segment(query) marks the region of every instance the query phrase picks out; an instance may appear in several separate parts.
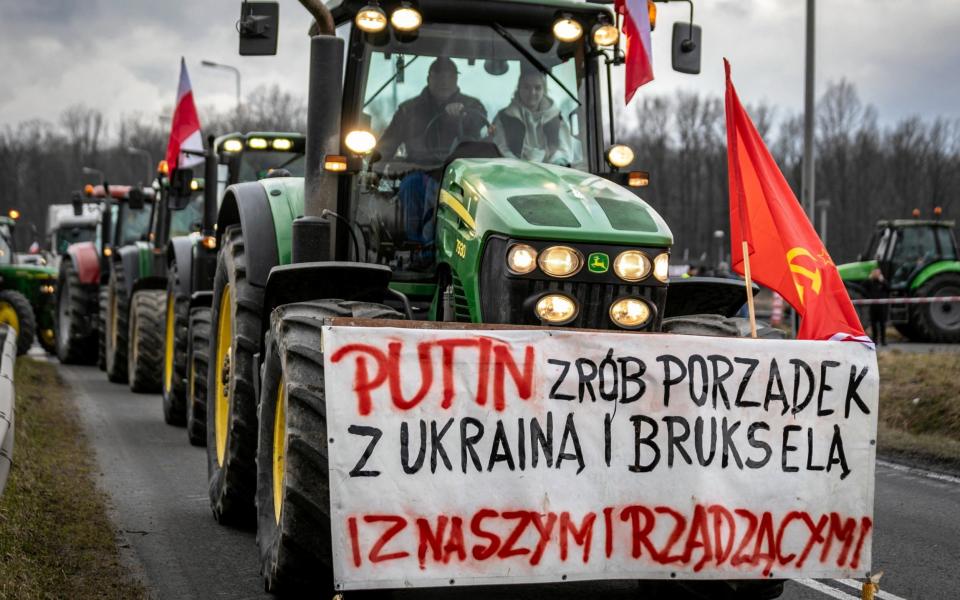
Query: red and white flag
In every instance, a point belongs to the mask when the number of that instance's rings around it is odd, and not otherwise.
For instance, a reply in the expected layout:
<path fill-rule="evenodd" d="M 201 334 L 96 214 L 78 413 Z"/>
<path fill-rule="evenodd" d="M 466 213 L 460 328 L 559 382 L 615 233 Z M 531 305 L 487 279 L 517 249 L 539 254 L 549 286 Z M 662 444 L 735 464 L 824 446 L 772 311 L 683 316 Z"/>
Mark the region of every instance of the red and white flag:
<path fill-rule="evenodd" d="M 184 59 L 181 57 L 181 69 L 176 104 L 165 158 L 171 171 L 176 168 L 187 168 L 203 162 L 203 157 L 191 154 L 185 154 L 184 150 L 203 153 L 203 143 L 200 123 L 194 101 L 190 82 Z"/>
<path fill-rule="evenodd" d="M 616 0 L 615 5 L 616 11 L 623 16 L 623 32 L 625 39 L 626 64 L 625 85 L 625 103 L 629 103 L 639 87 L 653 80 L 652 53 L 650 21 L 649 10 L 646 0 Z"/>

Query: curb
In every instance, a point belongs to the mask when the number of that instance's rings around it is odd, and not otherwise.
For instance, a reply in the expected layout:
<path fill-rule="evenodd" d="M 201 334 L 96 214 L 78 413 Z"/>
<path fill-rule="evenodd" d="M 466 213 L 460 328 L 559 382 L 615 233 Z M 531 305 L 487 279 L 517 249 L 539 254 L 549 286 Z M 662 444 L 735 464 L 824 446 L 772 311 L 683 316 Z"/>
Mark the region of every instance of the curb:
<path fill-rule="evenodd" d="M 0 342 L 3 346 L 0 350 L 0 496 L 3 493 L 13 458 L 14 430 L 14 366 L 16 359 L 16 332 L 9 326 L 5 325 L 0 331 Z"/>

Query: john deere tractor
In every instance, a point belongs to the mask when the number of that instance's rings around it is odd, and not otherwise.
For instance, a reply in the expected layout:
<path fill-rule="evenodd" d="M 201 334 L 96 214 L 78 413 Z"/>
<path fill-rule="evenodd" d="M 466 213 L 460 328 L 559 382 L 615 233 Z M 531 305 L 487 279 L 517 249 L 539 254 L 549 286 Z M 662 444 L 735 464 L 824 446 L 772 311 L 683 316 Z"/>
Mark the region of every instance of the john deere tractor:
<path fill-rule="evenodd" d="M 637 333 L 692 328 L 705 321 L 736 336 L 738 328 L 724 313 L 709 319 L 684 319 L 683 313 L 735 312 L 745 300 L 741 284 L 719 281 L 677 287 L 667 279 L 672 234 L 662 218 L 629 187 L 646 183 L 646 173 L 628 171 L 634 152 L 614 140 L 613 100 L 608 85 L 622 54 L 617 48 L 617 20 L 609 6 L 565 0 L 421 0 L 417 2 L 346 0 L 321 4 L 304 0 L 316 18 L 312 37 L 305 178 L 271 178 L 227 187 L 219 212 L 216 233 L 218 252 L 213 288 L 207 418 L 209 493 L 214 516 L 223 523 L 256 520 L 263 578 L 268 590 L 307 588 L 318 595 L 332 594 L 329 486 L 321 329 L 327 317 L 358 317 L 606 329 Z M 559 123 L 541 148 L 525 148 L 507 128 L 494 127 L 495 115 L 509 104 L 521 75 L 535 73 Z M 276 4 L 244 2 L 240 53 L 271 53 Z M 705 583 L 708 597 L 775 597 L 783 586 L 777 581 Z M 699 28 L 685 23 L 676 31 L 674 66 L 699 72 Z M 460 95 L 425 117 L 412 109 L 440 77 Z"/>
<path fill-rule="evenodd" d="M 57 298 L 57 354 L 62 363 L 91 364 L 95 361 L 101 369 L 106 369 L 106 348 L 105 327 L 106 311 L 109 299 L 108 288 L 110 260 L 115 245 L 124 246 L 147 236 L 154 189 L 105 184 L 100 186 L 87 185 L 82 193 L 75 193 L 72 201 L 74 214 L 89 214 L 94 206 L 99 218 L 94 238 L 68 245 L 60 263 Z"/>
<path fill-rule="evenodd" d="M 163 347 L 167 274 L 166 245 L 170 237 L 199 232 L 202 216 L 203 180 L 194 178 L 190 169 L 177 169 L 171 174 L 162 162 L 155 185 L 156 199 L 151 204 L 149 231 L 144 238 L 114 247 L 111 254 L 106 315 L 106 361 L 108 378 L 115 382 L 128 382 L 132 391 L 139 392 L 160 392 L 163 371 Z"/>
<path fill-rule="evenodd" d="M 840 273 L 853 299 L 865 297 L 863 285 L 873 270 L 879 268 L 888 284 L 890 300 L 903 300 L 960 296 L 960 255 L 953 231 L 954 222 L 947 220 L 904 219 L 879 221 L 861 261 L 838 266 Z M 898 331 L 911 340 L 934 342 L 960 342 L 960 301 L 927 301 L 894 303 L 889 305 L 889 319 Z M 860 314 L 865 316 L 866 310 L 861 307 Z M 865 325 L 870 324 L 861 316 Z"/>
<path fill-rule="evenodd" d="M 26 353 L 36 338 L 47 351 L 52 351 L 54 344 L 54 295 L 56 291 L 56 270 L 53 266 L 24 264 L 18 261 L 15 253 L 13 233 L 16 223 L 14 217 L 0 217 L 0 323 L 11 325 L 17 332 L 17 346 L 18 354 Z"/>
<path fill-rule="evenodd" d="M 205 181 L 217 182 L 204 188 L 203 219 L 200 235 L 186 235 L 172 238 L 167 247 L 167 283 L 163 385 L 163 411 L 167 424 L 187 424 L 188 438 L 193 445 L 204 445 L 206 441 L 206 376 L 208 360 L 210 305 L 216 261 L 216 242 L 214 226 L 220 201 L 227 186 L 237 183 L 276 175 L 303 176 L 304 135 L 296 133 L 253 132 L 247 134 L 233 133 L 208 140 L 208 149 L 205 155 Z"/>

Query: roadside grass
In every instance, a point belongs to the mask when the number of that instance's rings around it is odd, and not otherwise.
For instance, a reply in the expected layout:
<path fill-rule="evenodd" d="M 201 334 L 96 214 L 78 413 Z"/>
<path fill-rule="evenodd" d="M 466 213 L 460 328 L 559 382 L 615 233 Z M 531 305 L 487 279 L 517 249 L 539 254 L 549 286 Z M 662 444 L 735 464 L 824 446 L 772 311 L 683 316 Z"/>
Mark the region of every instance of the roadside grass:
<path fill-rule="evenodd" d="M 880 376 L 880 399 L 878 448 L 880 452 L 939 463 L 960 470 L 960 353 L 910 353 L 894 350 L 878 354 Z"/>
<path fill-rule="evenodd" d="M 147 592 L 120 561 L 114 530 L 106 515 L 105 497 L 96 489 L 92 454 L 83 433 L 75 407 L 68 400 L 68 392 L 52 364 L 21 357 L 16 363 L 15 436 L 14 462 L 4 494 L 0 499 L 0 599 L 62 598 L 81 599 L 106 598 L 147 598 Z"/>

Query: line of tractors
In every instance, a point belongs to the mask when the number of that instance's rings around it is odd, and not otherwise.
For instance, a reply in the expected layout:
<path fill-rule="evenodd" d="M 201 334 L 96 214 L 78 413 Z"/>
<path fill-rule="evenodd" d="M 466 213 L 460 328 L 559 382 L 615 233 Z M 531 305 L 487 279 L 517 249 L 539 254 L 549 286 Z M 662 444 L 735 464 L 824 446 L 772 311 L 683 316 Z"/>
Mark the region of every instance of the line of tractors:
<path fill-rule="evenodd" d="M 301 0 L 313 15 L 307 134 L 255 132 L 208 138 L 200 172 L 159 166 L 154 184 L 146 187 L 104 184 L 76 193 L 71 204 L 76 216 L 96 206 L 96 235 L 66 248 L 57 268 L 45 267 L 45 304 L 30 296 L 51 335 L 46 341 L 64 363 L 97 363 L 110 379 L 139 392 L 160 392 L 165 422 L 185 426 L 190 444 L 206 446 L 210 503 L 215 519 L 224 524 L 255 524 L 265 587 L 276 593 L 308 589 L 321 596 L 333 594 L 321 329 L 325 319 L 337 316 L 746 336 L 750 329 L 735 315 L 746 299 L 740 282 L 705 278 L 668 280 L 672 235 L 666 222 L 637 195 L 650 174 L 630 170 L 634 152 L 616 141 L 610 79 L 624 58 L 617 45 L 619 18 L 607 3 L 566 0 L 419 0 L 338 0 L 325 4 Z M 378 143 L 399 104 L 432 85 L 433 64 L 443 57 L 454 62 L 464 92 L 474 94 L 490 113 L 508 102 L 519 74 L 536 72 L 555 100 L 571 145 L 562 162 L 504 155 L 486 114 L 478 135 L 462 125 L 451 141 L 429 148 L 441 128 L 435 118 L 417 132 L 424 141 L 387 150 Z M 239 25 L 241 55 L 271 54 L 276 51 L 277 3 L 244 1 Z M 951 265 L 912 280 L 925 293 L 958 293 L 956 243 L 942 221 L 909 225 L 933 229 L 939 256 Z M 691 581 L 681 584 L 694 597 L 773 598 L 782 592 L 782 581 Z M 699 72 L 699 28 L 686 22 L 674 26 L 674 67 L 685 72 Z M 916 322 L 909 331 L 956 342 L 960 326 L 943 315 Z M 416 190 L 427 194 L 428 211 L 407 200 Z M 0 305 L 21 303 L 7 295 L 7 270 Z M 760 335 L 775 337 L 779 332 L 763 327 Z"/>

